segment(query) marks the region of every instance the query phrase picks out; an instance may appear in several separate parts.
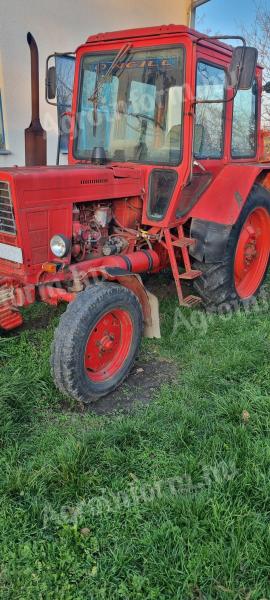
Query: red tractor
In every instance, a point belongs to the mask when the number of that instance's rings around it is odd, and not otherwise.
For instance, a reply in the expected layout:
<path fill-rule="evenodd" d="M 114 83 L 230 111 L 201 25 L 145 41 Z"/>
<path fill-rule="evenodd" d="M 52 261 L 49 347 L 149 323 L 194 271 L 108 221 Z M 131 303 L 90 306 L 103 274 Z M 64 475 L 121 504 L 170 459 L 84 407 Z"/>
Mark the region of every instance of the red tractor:
<path fill-rule="evenodd" d="M 257 64 L 257 50 L 246 46 L 245 40 L 233 48 L 220 39 L 204 36 L 184 26 L 164 26 L 91 36 L 76 52 L 73 105 L 71 110 L 68 166 L 9 167 L 0 171 L 0 329 L 10 330 L 22 324 L 20 308 L 41 300 L 53 305 L 67 301 L 68 306 L 55 333 L 51 363 L 55 383 L 62 392 L 86 403 L 111 392 L 127 377 L 137 355 L 144 328 L 151 332 L 156 317 L 153 299 L 144 286 L 142 274 L 158 273 L 171 268 L 181 306 L 193 306 L 201 302 L 211 308 L 240 303 L 257 294 L 267 272 L 270 247 L 270 164 L 264 156 L 260 127 L 262 86 L 262 70 Z M 47 69 L 46 91 L 49 103 L 57 93 L 54 66 Z M 192 281 L 195 293 L 184 298 L 182 284 L 184 280 Z"/>

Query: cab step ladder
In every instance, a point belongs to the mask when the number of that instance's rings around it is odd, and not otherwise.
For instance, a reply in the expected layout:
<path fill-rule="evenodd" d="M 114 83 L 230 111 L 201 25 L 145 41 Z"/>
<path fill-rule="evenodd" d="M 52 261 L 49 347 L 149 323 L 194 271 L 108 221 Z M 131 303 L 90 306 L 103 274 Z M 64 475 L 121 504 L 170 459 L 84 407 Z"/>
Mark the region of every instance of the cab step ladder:
<path fill-rule="evenodd" d="M 191 295 L 184 297 L 181 280 L 193 280 L 201 275 L 201 271 L 192 269 L 189 255 L 188 248 L 194 244 L 195 240 L 190 238 L 185 237 L 182 224 L 176 227 L 177 231 L 177 236 L 173 234 L 169 228 L 165 228 L 164 231 L 166 246 L 169 256 L 171 267 L 175 282 L 180 305 L 182 306 L 191 307 L 198 305 L 202 302 L 201 298 L 197 296 Z M 179 267 L 175 252 L 176 248 L 181 249 L 185 271 L 183 273 L 179 273 Z"/>

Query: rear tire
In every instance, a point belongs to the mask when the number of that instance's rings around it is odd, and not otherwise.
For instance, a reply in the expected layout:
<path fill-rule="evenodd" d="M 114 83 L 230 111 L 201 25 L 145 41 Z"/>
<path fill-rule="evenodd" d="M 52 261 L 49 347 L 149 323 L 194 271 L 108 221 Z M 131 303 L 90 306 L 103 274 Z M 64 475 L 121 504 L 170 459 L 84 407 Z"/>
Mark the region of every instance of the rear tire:
<path fill-rule="evenodd" d="M 133 292 L 119 285 L 112 283 L 104 283 L 92 286 L 78 295 L 75 301 L 70 304 L 61 319 L 54 337 L 51 362 L 53 377 L 56 385 L 61 392 L 72 397 L 78 401 L 88 404 L 114 391 L 127 377 L 134 363 L 138 353 L 143 329 L 143 320 L 142 309 L 139 301 Z"/>
<path fill-rule="evenodd" d="M 223 261 L 216 263 L 209 263 L 194 261 L 193 268 L 202 271 L 202 276 L 194 281 L 194 287 L 203 300 L 205 306 L 211 310 L 215 310 L 222 305 L 228 308 L 232 308 L 257 295 L 266 276 L 269 263 L 270 245 L 270 193 L 260 185 L 255 185 L 236 223 L 232 228 Z"/>

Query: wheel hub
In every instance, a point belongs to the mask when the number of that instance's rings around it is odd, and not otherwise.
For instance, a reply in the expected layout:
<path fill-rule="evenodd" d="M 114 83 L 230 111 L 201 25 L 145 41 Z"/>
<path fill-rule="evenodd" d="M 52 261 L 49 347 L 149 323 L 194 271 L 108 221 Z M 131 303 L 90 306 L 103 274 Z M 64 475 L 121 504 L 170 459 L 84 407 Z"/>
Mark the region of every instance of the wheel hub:
<path fill-rule="evenodd" d="M 112 335 L 107 334 L 99 341 L 101 342 L 97 342 L 97 347 L 99 347 L 100 351 L 103 352 L 109 351 L 113 348 L 114 344 L 115 337 Z"/>
<path fill-rule="evenodd" d="M 100 382 L 114 376 L 123 364 L 129 353 L 132 341 L 133 327 L 132 321 L 128 312 L 122 309 L 115 309 L 101 317 L 90 334 L 85 349 L 85 369 L 90 379 L 96 382 Z"/>
<path fill-rule="evenodd" d="M 245 262 L 248 267 L 257 256 L 257 251 L 256 240 L 251 240 L 245 247 Z"/>

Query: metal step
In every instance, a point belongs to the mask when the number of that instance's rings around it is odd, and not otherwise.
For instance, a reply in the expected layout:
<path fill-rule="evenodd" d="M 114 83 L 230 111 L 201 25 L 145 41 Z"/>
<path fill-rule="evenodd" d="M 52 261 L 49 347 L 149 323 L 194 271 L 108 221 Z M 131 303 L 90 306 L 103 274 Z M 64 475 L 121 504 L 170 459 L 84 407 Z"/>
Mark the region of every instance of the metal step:
<path fill-rule="evenodd" d="M 172 245 L 176 247 L 183 248 L 193 245 L 194 245 L 195 241 L 194 239 L 182 237 L 184 238 L 172 241 Z"/>
<path fill-rule="evenodd" d="M 187 280 L 191 280 L 196 279 L 196 278 L 201 276 L 202 274 L 202 272 L 198 270 L 191 270 L 180 274 L 179 277 L 181 279 Z"/>
<path fill-rule="evenodd" d="M 199 297 L 190 295 L 183 299 L 183 301 L 179 304 L 182 306 L 190 308 L 197 305 L 202 303 L 202 299 Z"/>

